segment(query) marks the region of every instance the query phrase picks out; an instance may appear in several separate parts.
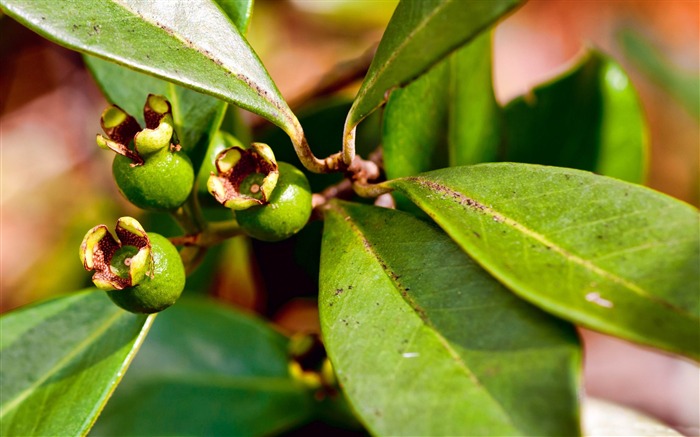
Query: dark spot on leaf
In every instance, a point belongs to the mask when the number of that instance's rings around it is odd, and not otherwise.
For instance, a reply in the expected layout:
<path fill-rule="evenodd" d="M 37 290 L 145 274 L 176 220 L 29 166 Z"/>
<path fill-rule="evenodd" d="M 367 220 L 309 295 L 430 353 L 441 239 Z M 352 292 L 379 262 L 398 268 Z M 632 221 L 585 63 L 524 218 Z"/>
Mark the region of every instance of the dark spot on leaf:
<path fill-rule="evenodd" d="M 481 238 L 480 234 L 475 231 L 473 231 L 473 233 L 477 238 Z"/>
<path fill-rule="evenodd" d="M 335 291 L 334 295 L 337 296 L 343 293 L 343 288 L 337 288 Z"/>

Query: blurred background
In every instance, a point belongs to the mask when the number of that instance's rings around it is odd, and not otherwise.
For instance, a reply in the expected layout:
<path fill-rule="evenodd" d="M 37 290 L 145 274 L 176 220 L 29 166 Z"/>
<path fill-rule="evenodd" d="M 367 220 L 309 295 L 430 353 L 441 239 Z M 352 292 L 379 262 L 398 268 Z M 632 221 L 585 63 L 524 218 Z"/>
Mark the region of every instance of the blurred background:
<path fill-rule="evenodd" d="M 99 223 L 112 223 L 121 215 L 140 213 L 121 198 L 111 178 L 111 154 L 98 150 L 93 139 L 100 130 L 98 117 L 107 104 L 83 64 L 81 56 L 44 40 L 4 16 L 0 20 L 0 294 L 0 310 L 4 311 L 56 294 L 74 291 L 87 285 L 88 276 L 77 259 L 78 246 L 86 230 Z M 700 3 L 696 0 L 638 1 L 548 1 L 530 1 L 500 24 L 494 36 L 494 82 L 498 100 L 505 103 L 565 69 L 585 46 L 594 46 L 614 57 L 626 69 L 639 93 L 647 119 L 651 144 L 648 186 L 698 206 L 700 186 Z M 395 0 L 289 1 L 257 0 L 248 38 L 293 109 L 337 64 L 358 59 L 378 42 L 396 4 Z M 584 330 L 586 392 L 646 411 L 689 435 L 700 434 L 700 370 L 693 363 Z M 243 274 L 220 263 L 207 267 L 214 277 L 206 291 L 230 303 L 269 316 L 288 332 L 319 330 L 314 300 L 302 297 L 312 294 L 313 282 L 299 284 L 301 298 L 274 299 L 258 265 L 242 266 Z M 251 250 L 249 241 L 233 241 L 221 250 L 223 260 Z M 249 281 L 231 280 L 245 275 Z"/>

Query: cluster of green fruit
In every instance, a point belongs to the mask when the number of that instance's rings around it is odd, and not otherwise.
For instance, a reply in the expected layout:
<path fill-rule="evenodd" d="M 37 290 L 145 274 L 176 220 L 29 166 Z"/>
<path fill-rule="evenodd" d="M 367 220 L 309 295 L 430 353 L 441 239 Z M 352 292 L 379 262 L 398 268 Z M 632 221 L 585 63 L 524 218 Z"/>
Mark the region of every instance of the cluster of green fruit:
<path fill-rule="evenodd" d="M 132 203 L 142 209 L 176 213 L 191 196 L 197 196 L 195 174 L 191 160 L 179 145 L 169 102 L 163 96 L 149 95 L 144 108 L 145 130 L 133 117 L 113 104 L 102 113 L 101 124 L 106 136 L 97 135 L 97 145 L 117 153 L 112 168 L 119 191 Z M 257 239 L 274 242 L 288 238 L 303 228 L 311 215 L 312 197 L 308 181 L 301 171 L 288 163 L 276 162 L 272 150 L 266 144 L 254 143 L 248 148 L 233 146 L 220 151 L 206 160 L 215 170 L 208 175 L 207 189 L 219 203 L 232 210 L 241 232 Z M 86 270 L 94 271 L 93 282 L 99 288 L 105 290 L 116 304 L 129 311 L 141 313 L 154 313 L 169 307 L 178 299 L 185 286 L 185 269 L 178 251 L 168 239 L 158 234 L 147 233 L 134 218 L 123 217 L 118 220 L 114 238 L 105 225 L 96 226 L 87 233 L 80 248 L 80 256 Z"/>

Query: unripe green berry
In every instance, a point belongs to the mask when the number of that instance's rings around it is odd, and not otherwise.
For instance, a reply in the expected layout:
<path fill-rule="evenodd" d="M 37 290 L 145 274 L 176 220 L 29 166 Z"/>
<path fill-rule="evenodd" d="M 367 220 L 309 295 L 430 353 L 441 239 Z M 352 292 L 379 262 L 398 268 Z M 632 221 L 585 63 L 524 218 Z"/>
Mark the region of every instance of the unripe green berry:
<path fill-rule="evenodd" d="M 106 291 L 108 295 L 113 302 L 125 310 L 136 313 L 153 313 L 161 311 L 175 303 L 181 295 L 185 285 L 185 270 L 178 252 L 174 245 L 163 236 L 153 233 L 148 233 L 151 245 L 151 251 L 153 258 L 153 271 L 148 275 L 137 285 L 119 290 Z"/>
<path fill-rule="evenodd" d="M 111 300 L 124 309 L 136 313 L 154 313 L 162 310 L 175 303 L 184 289 L 185 281 L 185 270 L 178 251 L 170 241 L 159 234 L 147 233 L 138 221 L 130 217 L 122 217 L 117 222 L 115 230 L 116 238 L 109 232 L 106 225 L 98 225 L 87 232 L 80 247 L 79 255 L 85 269 L 94 272 L 92 279 L 96 287 L 106 291 Z"/>
<path fill-rule="evenodd" d="M 114 177 L 120 192 L 132 203 L 142 209 L 163 210 L 172 210 L 177 208 L 185 202 L 191 191 L 194 181 L 194 172 L 189 158 L 183 152 L 172 152 L 165 150 L 154 155 L 147 157 L 143 165 L 132 166 L 132 160 L 122 155 L 115 156 L 112 168 Z"/>
<path fill-rule="evenodd" d="M 279 172 L 279 178 L 267 204 L 253 206 L 247 209 L 234 212 L 237 220 L 242 230 L 252 237 L 260 240 L 272 242 L 283 240 L 299 232 L 307 223 L 312 211 L 312 193 L 306 176 L 298 169 L 292 165 L 284 162 L 278 162 Z"/>
<path fill-rule="evenodd" d="M 108 138 L 98 134 L 96 139 L 99 146 L 117 153 L 113 163 L 113 175 L 120 191 L 130 202 L 143 209 L 162 210 L 174 210 L 181 206 L 189 196 L 194 183 L 194 173 L 190 159 L 181 150 L 175 132 L 170 103 L 163 96 L 149 95 L 144 108 L 145 130 L 141 127 L 135 119 L 117 106 L 112 105 L 103 112 L 101 119 L 101 125 Z"/>

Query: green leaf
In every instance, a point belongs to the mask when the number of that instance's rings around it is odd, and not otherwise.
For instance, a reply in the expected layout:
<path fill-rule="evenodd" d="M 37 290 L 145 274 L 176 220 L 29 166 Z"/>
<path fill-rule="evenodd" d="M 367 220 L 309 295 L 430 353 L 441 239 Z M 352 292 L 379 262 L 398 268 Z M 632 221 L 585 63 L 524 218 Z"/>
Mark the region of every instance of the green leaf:
<path fill-rule="evenodd" d="M 253 9 L 254 0 L 215 0 L 215 1 L 221 9 L 229 18 L 238 29 L 241 34 L 245 35 L 249 26 Z"/>
<path fill-rule="evenodd" d="M 304 422 L 309 418 L 314 401 L 310 391 L 289 376 L 287 348 L 288 340 L 263 322 L 208 301 L 182 299 L 178 304 L 162 313 L 124 381 L 120 386 L 92 431 L 95 435 L 271 435 Z"/>
<path fill-rule="evenodd" d="M 346 135 L 364 118 L 384 103 L 387 97 L 387 92 L 394 88 L 406 85 L 457 48 L 469 41 L 489 27 L 499 18 L 519 4 L 519 0 L 464 1 L 460 0 L 431 0 L 429 1 L 403 1 L 399 3 L 378 47 L 375 57 L 363 82 L 347 118 L 345 127 Z"/>
<path fill-rule="evenodd" d="M 596 51 L 592 50 L 583 55 L 568 71 L 535 89 L 529 94 L 514 99 L 504 108 L 507 142 L 507 160 L 511 161 L 568 167 L 592 171 L 636 183 L 643 182 L 646 174 L 648 146 L 647 129 L 638 97 L 628 77 L 617 63 Z"/>
<path fill-rule="evenodd" d="M 523 164 L 501 163 L 439 170 L 419 176 L 392 181 L 387 184 L 405 194 L 430 216 L 466 251 L 486 269 L 514 292 L 555 315 L 595 330 L 700 359 L 698 328 L 700 320 L 700 232 L 697 210 L 691 206 L 644 187 L 581 171 Z"/>
<path fill-rule="evenodd" d="M 298 135 L 298 122 L 281 95 L 254 51 L 232 22 L 212 0 L 175 0 L 164 2 L 145 2 L 137 0 L 65 0 L 59 8 L 53 0 L 20 1 L 16 0 L 0 0 L 0 5 L 8 15 L 46 38 L 71 49 L 96 56 L 128 67 L 225 100 L 267 118 L 290 134 Z"/>
<path fill-rule="evenodd" d="M 483 32 L 471 42 L 458 50 L 406 87 L 392 92 L 384 112 L 383 135 L 383 155 L 384 169 L 388 179 L 410 176 L 427 171 L 450 166 L 471 164 L 496 160 L 501 138 L 501 111 L 495 99 L 492 84 L 491 51 L 491 32 Z M 402 196 L 395 196 L 397 204 L 402 210 L 413 211 L 416 207 Z"/>
<path fill-rule="evenodd" d="M 403 212 L 349 203 L 332 203 L 325 213 L 319 304 L 322 329 L 327 349 L 342 387 L 363 422 L 376 435 L 579 435 L 577 397 L 580 360 L 579 346 L 573 326 L 552 317 L 515 297 L 476 264 L 436 226 Z"/>
<path fill-rule="evenodd" d="M 102 291 L 90 290 L 62 297 L 11 312 L 0 318 L 0 435 L 81 435 L 87 433 L 117 385 L 148 331 L 154 316 L 134 315 L 116 307 Z"/>

